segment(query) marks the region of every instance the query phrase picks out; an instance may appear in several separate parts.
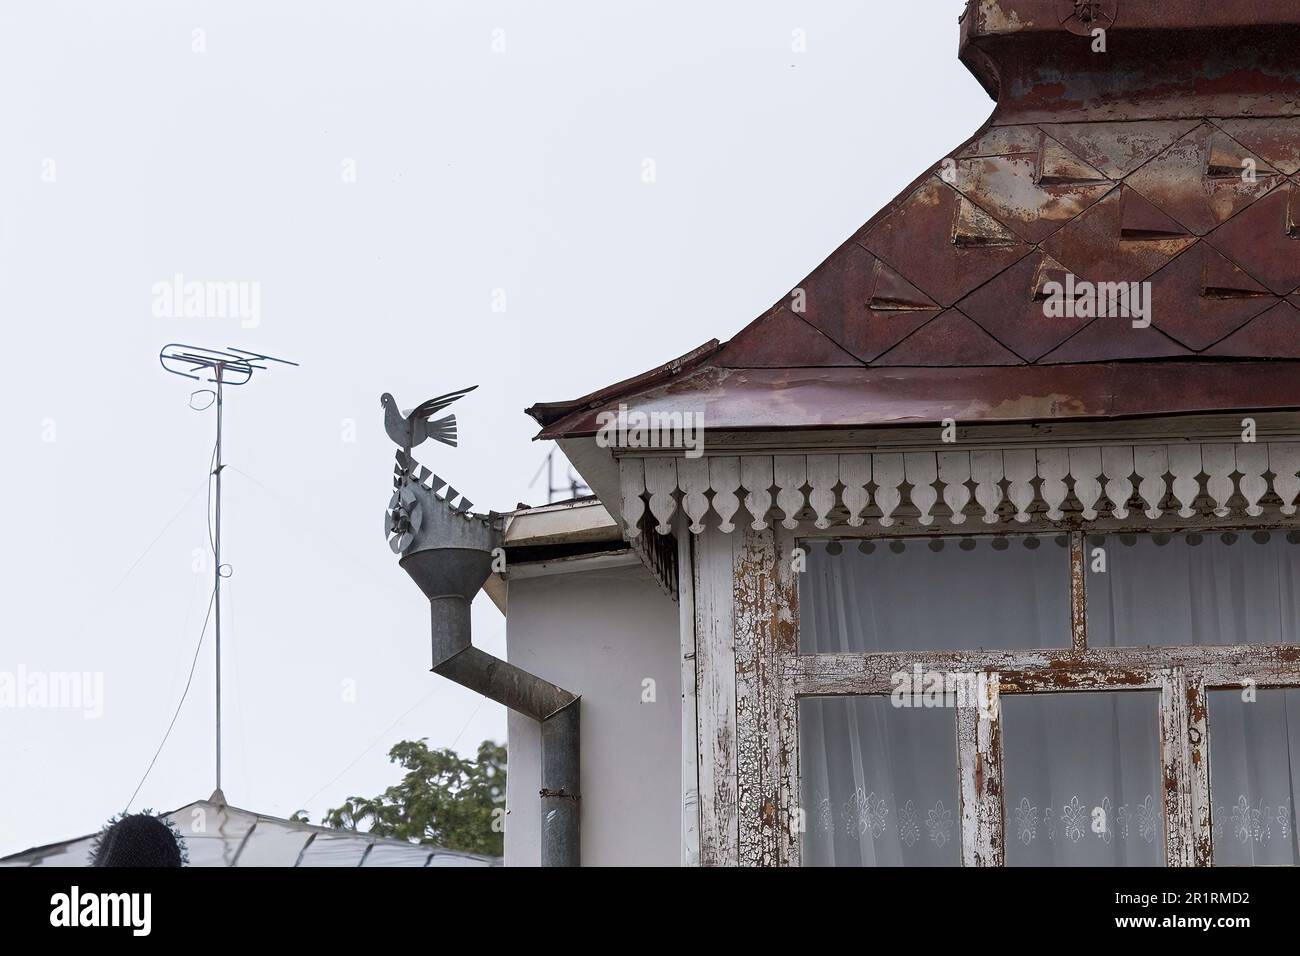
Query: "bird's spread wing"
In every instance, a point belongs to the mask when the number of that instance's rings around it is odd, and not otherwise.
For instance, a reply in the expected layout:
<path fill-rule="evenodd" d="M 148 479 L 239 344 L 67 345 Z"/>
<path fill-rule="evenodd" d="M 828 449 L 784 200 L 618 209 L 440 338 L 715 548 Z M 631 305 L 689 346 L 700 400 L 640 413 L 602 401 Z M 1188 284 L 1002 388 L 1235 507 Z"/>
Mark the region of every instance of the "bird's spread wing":
<path fill-rule="evenodd" d="M 426 419 L 454 402 L 469 392 L 473 391 L 478 386 L 472 386 L 425 401 L 415 408 L 408 416 L 418 419 Z"/>

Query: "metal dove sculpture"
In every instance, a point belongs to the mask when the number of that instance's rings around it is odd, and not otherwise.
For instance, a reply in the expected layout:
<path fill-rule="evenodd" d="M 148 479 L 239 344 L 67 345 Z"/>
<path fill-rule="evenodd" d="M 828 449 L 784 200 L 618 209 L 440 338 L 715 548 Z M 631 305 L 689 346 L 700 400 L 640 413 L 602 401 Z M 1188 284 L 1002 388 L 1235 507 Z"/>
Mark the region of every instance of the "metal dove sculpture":
<path fill-rule="evenodd" d="M 470 387 L 430 399 L 408 411 L 399 411 L 395 400 L 391 394 L 386 392 L 381 396 L 381 404 L 384 409 L 384 422 L 387 435 L 409 455 L 412 449 L 430 438 L 453 447 L 457 445 L 455 416 L 450 414 L 435 420 L 431 417 L 478 386 Z"/>

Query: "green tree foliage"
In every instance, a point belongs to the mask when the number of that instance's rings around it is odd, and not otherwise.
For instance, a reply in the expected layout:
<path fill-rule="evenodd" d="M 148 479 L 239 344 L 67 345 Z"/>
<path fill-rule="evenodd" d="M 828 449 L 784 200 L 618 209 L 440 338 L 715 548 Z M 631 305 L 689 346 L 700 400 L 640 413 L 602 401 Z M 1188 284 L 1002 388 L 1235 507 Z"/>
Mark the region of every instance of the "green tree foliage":
<path fill-rule="evenodd" d="M 488 740 L 480 743 L 476 759 L 466 760 L 449 748 L 430 750 L 424 740 L 398 742 L 389 752 L 390 761 L 399 763 L 406 772 L 401 782 L 373 798 L 349 797 L 342 806 L 329 810 L 321 822 L 337 829 L 364 830 L 377 834 L 465 852 L 502 856 L 506 777 L 506 747 Z"/>

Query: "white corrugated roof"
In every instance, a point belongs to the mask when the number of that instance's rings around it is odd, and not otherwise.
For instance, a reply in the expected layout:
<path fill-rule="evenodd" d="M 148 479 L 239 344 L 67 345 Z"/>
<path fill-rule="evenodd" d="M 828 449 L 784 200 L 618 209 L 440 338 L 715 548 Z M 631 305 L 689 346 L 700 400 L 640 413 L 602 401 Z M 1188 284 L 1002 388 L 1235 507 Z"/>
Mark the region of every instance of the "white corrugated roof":
<path fill-rule="evenodd" d="M 209 800 L 200 800 L 162 815 L 173 823 L 185 841 L 190 866 L 341 866 L 500 866 L 500 858 L 441 849 L 355 831 L 333 829 L 260 814 Z M 89 866 L 95 834 L 53 844 L 34 848 L 0 859 L 0 866 Z"/>

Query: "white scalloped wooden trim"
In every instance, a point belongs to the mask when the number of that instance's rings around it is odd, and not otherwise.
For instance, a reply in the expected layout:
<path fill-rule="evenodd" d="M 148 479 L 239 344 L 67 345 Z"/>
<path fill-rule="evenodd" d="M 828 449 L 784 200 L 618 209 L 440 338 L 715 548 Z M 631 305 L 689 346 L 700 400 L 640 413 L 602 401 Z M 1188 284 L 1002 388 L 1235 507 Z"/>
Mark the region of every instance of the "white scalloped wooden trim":
<path fill-rule="evenodd" d="M 806 519 L 822 530 L 838 525 L 890 528 L 900 521 L 900 510 L 921 527 L 968 526 L 971 517 L 986 525 L 1034 520 L 1061 521 L 1068 512 L 1083 519 L 1176 516 L 1186 519 L 1199 514 L 1261 516 L 1267 508 L 1294 516 L 1300 492 L 1300 442 L 1187 443 L 844 454 L 715 456 L 691 460 L 658 456 L 620 459 L 621 493 L 627 537 L 636 537 L 647 512 L 659 533 L 668 533 L 676 509 L 683 510 L 695 535 L 711 525 L 729 533 L 747 514 L 750 527 L 761 531 L 774 521 L 791 530 Z"/>

